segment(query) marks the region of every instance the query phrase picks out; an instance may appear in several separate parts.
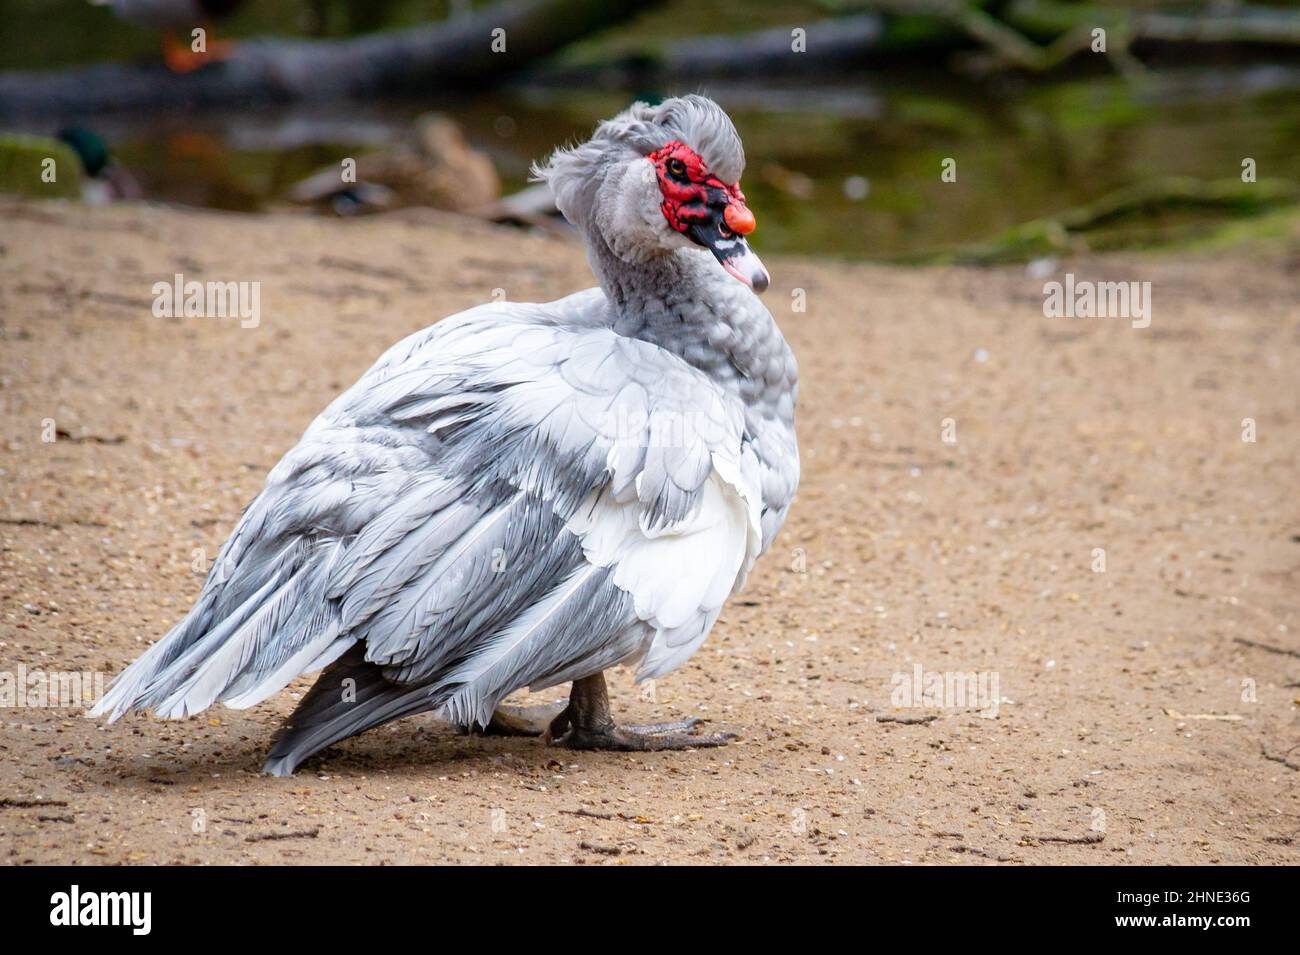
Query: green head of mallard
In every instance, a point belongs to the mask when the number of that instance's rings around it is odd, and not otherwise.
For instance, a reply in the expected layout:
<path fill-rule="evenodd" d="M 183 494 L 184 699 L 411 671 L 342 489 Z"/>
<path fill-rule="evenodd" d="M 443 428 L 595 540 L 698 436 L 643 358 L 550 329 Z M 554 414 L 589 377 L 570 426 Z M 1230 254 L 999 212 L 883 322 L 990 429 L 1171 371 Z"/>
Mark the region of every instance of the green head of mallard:
<path fill-rule="evenodd" d="M 106 144 L 98 134 L 88 129 L 77 127 L 66 127 L 57 134 L 57 138 L 71 147 L 78 157 L 87 175 L 93 178 L 98 177 L 110 163 L 110 155 Z"/>

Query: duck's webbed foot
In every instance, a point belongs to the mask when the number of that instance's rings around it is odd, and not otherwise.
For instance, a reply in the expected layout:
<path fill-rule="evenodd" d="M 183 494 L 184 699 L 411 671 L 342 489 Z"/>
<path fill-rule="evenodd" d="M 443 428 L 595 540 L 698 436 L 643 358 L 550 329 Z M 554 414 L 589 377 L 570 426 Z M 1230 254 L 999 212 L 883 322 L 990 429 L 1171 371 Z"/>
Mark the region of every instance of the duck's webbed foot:
<path fill-rule="evenodd" d="M 698 734 L 689 731 L 703 722 L 697 718 L 657 724 L 618 726 L 610 714 L 607 691 L 603 674 L 597 674 L 574 682 L 569 703 L 544 736 L 550 743 L 579 750 L 656 751 L 722 746 L 736 737 L 732 733 Z"/>
<path fill-rule="evenodd" d="M 642 732 L 640 727 L 613 725 L 607 729 L 593 729 L 574 727 L 565 735 L 554 741 L 556 745 L 578 750 L 652 751 L 678 750 L 722 746 L 737 737 L 731 733 L 697 734 L 686 732 L 671 732 L 649 733 Z M 688 720 L 682 724 L 695 725 L 699 720 Z M 674 726 L 680 724 L 654 724 L 658 726 Z"/>

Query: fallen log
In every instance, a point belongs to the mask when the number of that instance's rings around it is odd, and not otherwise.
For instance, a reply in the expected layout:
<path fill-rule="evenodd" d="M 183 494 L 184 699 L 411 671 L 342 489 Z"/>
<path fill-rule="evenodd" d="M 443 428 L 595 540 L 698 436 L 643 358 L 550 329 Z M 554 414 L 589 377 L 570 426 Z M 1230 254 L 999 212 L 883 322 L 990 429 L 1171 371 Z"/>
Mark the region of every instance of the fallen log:
<path fill-rule="evenodd" d="M 965 60 L 983 71 L 1008 68 L 1037 73 L 1050 71 L 1091 47 L 1095 27 L 1108 30 L 1108 63 L 1125 75 L 1139 75 L 1145 68 L 1130 51 L 1130 46 L 1269 45 L 1288 47 L 1300 44 L 1300 17 L 1291 12 L 1246 6 L 1198 12 L 1134 12 L 1089 4 L 1069 4 L 1054 0 L 1013 0 L 1005 5 L 986 0 L 849 0 L 839 8 L 858 11 L 813 22 L 737 34 L 708 35 L 640 45 L 610 58 L 596 54 L 581 61 L 545 66 L 529 73 L 529 80 L 554 85 L 593 83 L 607 86 L 648 84 L 669 77 L 676 79 L 762 77 L 841 72 L 885 61 L 913 60 L 950 53 L 983 52 L 982 61 Z"/>
<path fill-rule="evenodd" d="M 875 12 L 814 22 L 802 27 L 778 27 L 735 35 L 706 35 L 677 40 L 652 56 L 657 67 L 667 75 L 693 77 L 729 77 L 753 75 L 768 76 L 809 71 L 834 71 L 864 65 L 863 56 L 869 51 L 880 48 L 885 39 L 885 19 Z"/>
<path fill-rule="evenodd" d="M 1289 48 L 1300 46 L 1300 17 L 1293 12 L 1242 4 L 1228 9 L 1165 11 L 1135 11 L 1086 3 L 1065 3 L 1060 0 L 1013 0 L 1003 5 L 984 0 L 853 0 L 854 7 L 886 14 L 892 22 L 926 19 L 943 22 L 986 49 L 991 65 L 1040 73 L 1050 70 L 1092 47 L 1094 29 L 1106 30 L 1108 60 L 1121 74 L 1136 75 L 1145 69 L 1130 51 L 1135 46 L 1262 45 Z"/>
<path fill-rule="evenodd" d="M 1124 31 L 1132 41 L 1154 44 L 1264 45 L 1286 47 L 1300 46 L 1300 17 L 1294 11 L 1243 4 L 1199 10 L 1161 11 L 1131 11 L 1091 4 L 1069 4 L 1054 0 L 1013 0 L 1002 13 L 1003 20 L 1026 35 L 1038 39 L 1052 38 L 1076 29 L 1100 27 Z"/>
<path fill-rule="evenodd" d="M 889 19 L 875 11 L 741 33 L 703 35 L 641 45 L 629 52 L 606 58 L 599 54 L 573 62 L 546 64 L 527 72 L 528 82 L 556 86 L 591 84 L 606 86 L 647 85 L 668 78 L 678 82 L 705 79 L 773 78 L 801 74 L 827 74 L 860 70 L 878 60 L 909 56 L 919 51 L 950 48 L 969 42 L 961 34 L 937 19 L 909 22 L 902 31 L 891 30 Z"/>
<path fill-rule="evenodd" d="M 110 63 L 59 71 L 23 71 L 0 73 L 0 116 L 58 116 L 132 110 L 183 109 L 303 100 L 325 100 L 381 94 L 429 92 L 490 84 L 587 34 L 645 9 L 656 0 L 509 0 L 442 22 L 342 39 L 253 38 L 237 43 L 228 58 L 187 74 L 173 74 L 161 64 Z"/>

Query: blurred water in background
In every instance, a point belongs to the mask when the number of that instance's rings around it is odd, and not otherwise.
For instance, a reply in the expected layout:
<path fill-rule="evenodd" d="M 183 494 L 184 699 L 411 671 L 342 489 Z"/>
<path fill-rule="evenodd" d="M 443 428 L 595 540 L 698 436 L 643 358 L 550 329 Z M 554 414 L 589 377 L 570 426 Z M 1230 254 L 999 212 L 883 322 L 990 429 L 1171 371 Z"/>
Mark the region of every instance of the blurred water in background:
<path fill-rule="evenodd" d="M 223 112 L 103 116 L 92 122 L 153 199 L 221 209 L 255 211 L 276 207 L 291 184 L 320 167 L 392 143 L 422 111 L 442 111 L 459 121 L 472 145 L 491 155 L 509 193 L 525 184 L 528 164 L 642 96 L 664 96 L 699 88 L 727 107 L 744 137 L 750 166 L 741 182 L 760 222 L 753 244 L 762 251 L 851 258 L 888 258 L 927 253 L 983 240 L 1009 226 L 1091 201 L 1124 186 L 1161 176 L 1186 175 L 1208 180 L 1238 177 L 1245 154 L 1256 160 L 1260 177 L 1300 180 L 1300 67 L 1261 63 L 1160 69 L 1135 83 L 1104 72 L 1047 82 L 1008 76 L 979 83 L 955 77 L 945 69 L 890 69 L 817 80 L 687 84 L 679 88 L 627 90 L 513 86 L 480 95 L 439 95 L 381 103 L 346 103 Z M 39 15 L 41 36 L 0 32 L 0 68 L 44 68 L 92 60 L 157 56 L 157 39 L 78 0 L 0 0 L 0 25 Z M 403 25 L 446 14 L 446 3 L 397 2 L 343 3 L 266 0 L 231 22 L 231 34 L 302 31 L 325 34 Z M 793 22 L 809 4 L 772 4 L 744 21 L 744 29 Z M 622 31 L 671 30 L 678 2 Z M 938 175 L 945 157 L 957 158 L 957 182 L 944 184 Z M 729 0 L 687 3 L 693 11 L 735 7 Z M 727 28 L 726 18 L 705 18 L 711 32 Z M 617 30 L 601 41 L 617 48 Z"/>

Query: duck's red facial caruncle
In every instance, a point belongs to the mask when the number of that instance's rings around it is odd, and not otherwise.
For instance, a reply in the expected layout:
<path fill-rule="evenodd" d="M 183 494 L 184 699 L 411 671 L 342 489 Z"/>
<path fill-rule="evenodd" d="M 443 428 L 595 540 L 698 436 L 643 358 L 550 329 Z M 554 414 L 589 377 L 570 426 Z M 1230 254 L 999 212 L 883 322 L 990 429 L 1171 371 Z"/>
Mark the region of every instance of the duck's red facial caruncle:
<path fill-rule="evenodd" d="M 744 236 L 753 231 L 756 223 L 738 183 L 727 184 L 711 173 L 699 155 L 683 143 L 673 140 L 648 156 L 655 167 L 662 199 L 661 208 L 666 221 L 671 228 L 711 251 L 729 273 L 759 293 L 767 288 L 769 277 L 760 260 L 749 248 Z"/>

